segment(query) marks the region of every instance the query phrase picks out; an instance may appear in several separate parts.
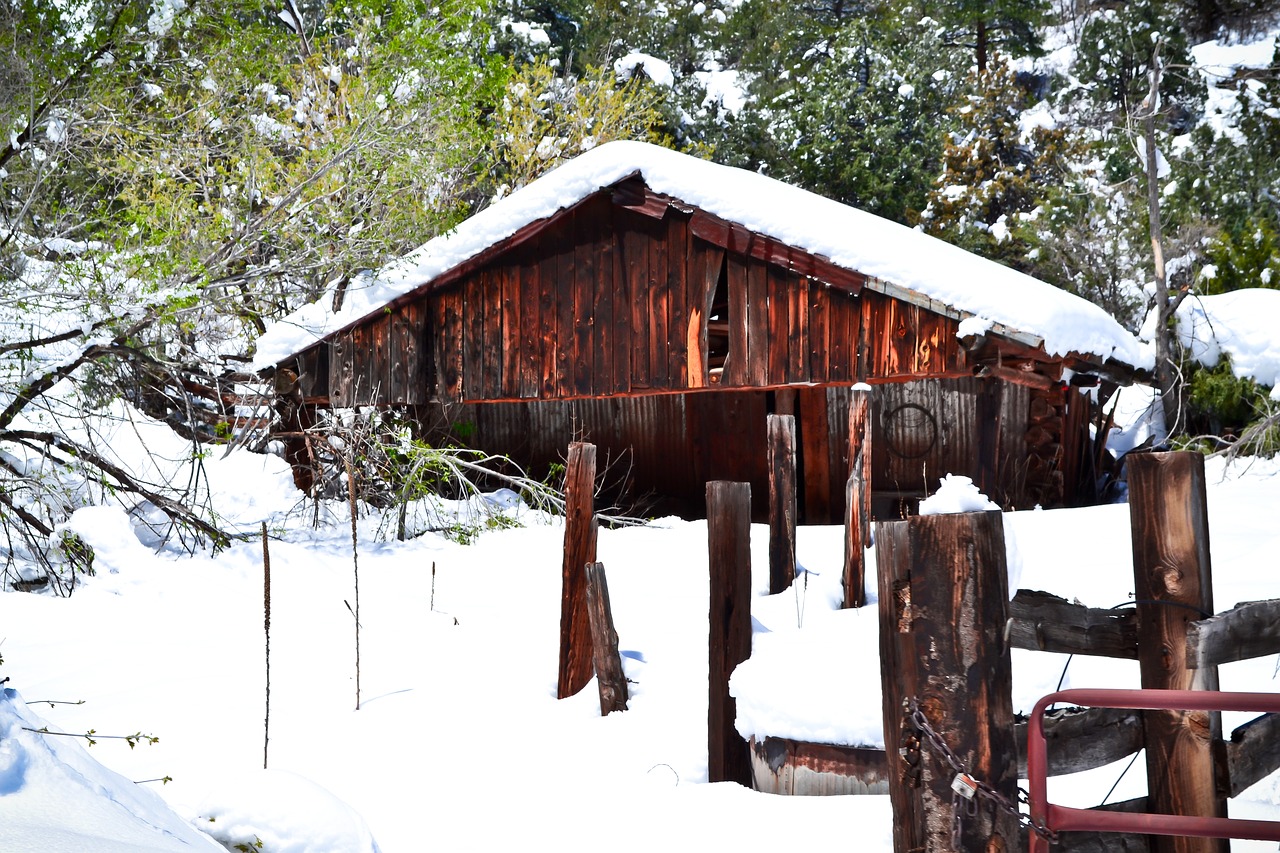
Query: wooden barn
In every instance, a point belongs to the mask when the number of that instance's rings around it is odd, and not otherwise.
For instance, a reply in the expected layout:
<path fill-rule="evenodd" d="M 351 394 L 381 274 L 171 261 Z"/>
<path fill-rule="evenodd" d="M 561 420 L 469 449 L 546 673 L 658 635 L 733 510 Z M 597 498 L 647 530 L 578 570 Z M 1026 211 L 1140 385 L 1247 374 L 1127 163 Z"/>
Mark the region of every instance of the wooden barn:
<path fill-rule="evenodd" d="M 1098 455 L 1089 427 L 1104 429 L 1097 400 L 1144 365 L 1138 343 L 1097 307 L 1033 279 L 892 223 L 773 180 L 639 143 L 612 143 L 589 152 L 496 204 L 367 281 L 278 323 L 260 342 L 257 366 L 276 369 L 287 432 L 310 424 L 316 408 L 374 406 L 403 408 L 427 433 L 506 455 L 535 473 L 562 459 L 570 440 L 588 439 L 627 476 L 631 497 L 649 499 L 650 512 L 699 516 L 709 479 L 749 481 L 758 516 L 766 499 L 766 414 L 793 413 L 796 421 L 801 522 L 840 521 L 848 472 L 847 399 L 854 382 L 873 386 L 873 512 L 881 518 L 903 514 L 946 473 L 968 475 L 1005 507 L 1085 503 L 1094 498 Z"/>

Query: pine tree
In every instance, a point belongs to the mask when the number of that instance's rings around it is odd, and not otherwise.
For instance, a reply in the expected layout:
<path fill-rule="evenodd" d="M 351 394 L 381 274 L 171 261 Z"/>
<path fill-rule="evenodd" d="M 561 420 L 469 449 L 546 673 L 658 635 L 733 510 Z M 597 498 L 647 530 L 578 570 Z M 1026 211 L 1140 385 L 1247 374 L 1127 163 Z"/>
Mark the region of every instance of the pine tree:
<path fill-rule="evenodd" d="M 942 173 L 930 194 L 928 207 L 922 218 L 927 231 L 977 253 L 1025 270 L 1029 248 L 1025 238 L 1051 189 L 1073 179 L 1072 167 L 1083 158 L 1085 147 L 1079 136 L 1056 123 L 1042 104 L 1038 122 L 1026 129 L 1022 124 L 1028 98 L 1011 67 L 996 56 L 985 71 L 974 71 L 959 105 L 951 108 L 958 124 L 945 143 Z"/>

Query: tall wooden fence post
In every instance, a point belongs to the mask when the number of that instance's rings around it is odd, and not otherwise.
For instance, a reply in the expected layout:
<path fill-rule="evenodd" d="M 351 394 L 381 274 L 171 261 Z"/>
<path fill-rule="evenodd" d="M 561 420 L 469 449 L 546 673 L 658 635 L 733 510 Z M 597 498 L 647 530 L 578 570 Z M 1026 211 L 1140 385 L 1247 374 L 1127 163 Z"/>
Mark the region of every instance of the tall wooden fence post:
<path fill-rule="evenodd" d="M 796 462 L 796 432 L 794 416 L 770 414 L 768 418 L 769 510 L 769 560 L 770 594 L 777 594 L 788 588 L 793 581 L 796 571 L 796 525 L 797 503 Z"/>
<path fill-rule="evenodd" d="M 913 720 L 909 709 L 917 705 L 931 730 L 971 777 L 989 785 L 1016 803 L 1017 755 L 1012 715 L 1010 654 L 1003 632 L 1009 613 L 1002 515 L 997 511 L 920 517 L 876 524 L 884 728 L 894 822 L 894 853 L 1018 850 L 1018 817 L 979 798 L 973 806 L 956 798 L 951 787 L 956 776 L 943 752 Z M 959 841 L 953 838 L 954 802 L 963 809 Z"/>
<path fill-rule="evenodd" d="M 1190 670 L 1185 659 L 1188 624 L 1213 613 L 1204 456 L 1191 452 L 1133 454 L 1127 458 L 1141 686 L 1146 689 L 1218 689 L 1217 667 Z M 1226 801 L 1217 776 L 1214 745 L 1221 738 L 1221 715 L 1207 712 L 1144 711 L 1150 811 L 1170 814 L 1226 817 Z M 1226 840 L 1152 836 L 1152 850 L 1156 853 L 1224 853 L 1230 848 Z"/>
<path fill-rule="evenodd" d="M 750 785 L 749 746 L 735 729 L 736 703 L 729 693 L 729 679 L 735 667 L 750 656 L 751 648 L 750 484 L 713 480 L 707 484 L 707 507 L 710 575 L 709 638 L 708 776 L 710 782 L 731 781 Z"/>
<path fill-rule="evenodd" d="M 870 541 L 871 503 L 871 442 L 870 391 L 868 386 L 853 388 L 850 396 L 849 413 L 849 450 L 850 470 L 846 485 L 844 595 L 844 607 L 863 607 L 866 603 L 865 576 L 865 551 Z"/>
<path fill-rule="evenodd" d="M 557 696 L 563 698 L 574 695 L 590 682 L 593 672 L 593 653 L 587 601 L 585 565 L 596 561 L 596 526 L 593 514 L 593 502 L 596 459 L 596 448 L 592 443 L 572 442 L 569 447 L 567 465 L 564 552 L 562 567 L 562 594 Z"/>

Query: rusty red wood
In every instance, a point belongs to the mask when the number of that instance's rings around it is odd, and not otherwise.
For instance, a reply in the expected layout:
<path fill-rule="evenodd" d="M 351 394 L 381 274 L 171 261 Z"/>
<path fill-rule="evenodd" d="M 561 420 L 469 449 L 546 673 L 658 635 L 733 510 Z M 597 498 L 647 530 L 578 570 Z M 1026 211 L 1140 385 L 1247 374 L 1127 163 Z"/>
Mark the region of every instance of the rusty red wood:
<path fill-rule="evenodd" d="M 751 584 L 750 547 L 751 491 L 748 483 L 713 481 L 706 484 L 710 579 L 709 637 L 708 768 L 708 781 L 713 782 L 731 781 L 750 785 L 750 766 L 748 745 L 735 728 L 736 702 L 729 692 L 729 679 L 735 667 L 749 657 L 751 652 Z"/>
<path fill-rule="evenodd" d="M 587 602 L 585 565 L 596 561 L 596 528 L 593 511 L 596 465 L 596 447 L 586 442 L 574 442 L 569 446 L 566 472 L 564 556 L 562 567 L 562 584 L 558 684 L 558 698 L 562 699 L 577 693 L 591 680 L 593 669 L 593 646 Z"/>
<path fill-rule="evenodd" d="M 768 418 L 769 494 L 769 594 L 781 593 L 791 585 L 796 573 L 796 535 L 797 513 L 796 464 L 796 430 L 795 419 L 793 415 L 769 414 Z"/>
<path fill-rule="evenodd" d="M 653 387 L 662 388 L 669 387 L 669 356 L 670 342 L 668 335 L 670 293 L 669 270 L 669 253 L 665 223 L 659 223 L 660 228 L 649 234 L 649 268 L 646 280 L 649 318 L 649 354 L 650 376 Z"/>

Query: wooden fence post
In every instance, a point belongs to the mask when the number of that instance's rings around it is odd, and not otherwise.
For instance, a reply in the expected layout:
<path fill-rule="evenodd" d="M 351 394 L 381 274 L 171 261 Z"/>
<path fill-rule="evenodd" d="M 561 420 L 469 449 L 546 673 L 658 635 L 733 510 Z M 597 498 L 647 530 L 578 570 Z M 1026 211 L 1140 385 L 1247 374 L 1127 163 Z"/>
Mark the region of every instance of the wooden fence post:
<path fill-rule="evenodd" d="M 603 563 L 593 562 L 585 565 L 587 601 L 592 639 L 594 669 L 597 675 L 602 717 L 612 712 L 626 710 L 629 694 L 618 646 L 618 636 L 614 626 L 608 587 Z"/>
<path fill-rule="evenodd" d="M 768 420 L 769 510 L 769 560 L 770 594 L 780 593 L 791 585 L 796 573 L 796 556 L 795 552 L 797 503 L 796 464 L 796 432 L 794 416 L 770 414 Z"/>
<path fill-rule="evenodd" d="M 749 746 L 735 729 L 736 703 L 729 693 L 728 681 L 735 667 L 751 655 L 751 573 L 749 544 L 751 509 L 750 484 L 714 480 L 706 485 L 710 573 L 709 638 L 708 776 L 710 782 L 731 781 L 750 786 Z"/>
<path fill-rule="evenodd" d="M 844 595 L 844 607 L 863 607 L 866 603 L 865 576 L 865 550 L 870 541 L 871 501 L 871 446 L 870 389 L 865 387 L 852 389 L 849 407 L 849 450 L 850 470 L 846 485 Z"/>
<path fill-rule="evenodd" d="M 942 751 L 915 725 L 908 710 L 916 702 L 931 728 L 970 775 L 1016 803 L 1017 756 L 1012 713 L 1010 655 L 1003 631 L 1009 613 L 1002 515 L 994 512 L 926 516 L 876 525 L 884 727 L 896 853 L 1016 850 L 1019 844 L 1018 817 L 980 799 L 962 814 L 958 846 L 953 837 L 953 781 L 956 776 Z"/>
<path fill-rule="evenodd" d="M 1141 687 L 1157 689 L 1218 689 L 1216 666 L 1193 670 L 1186 667 L 1187 624 L 1213 613 L 1204 456 L 1191 452 L 1134 454 L 1127 457 Z M 1220 786 L 1214 744 L 1222 739 L 1220 714 L 1204 712 L 1145 711 L 1144 718 L 1150 811 L 1171 814 L 1226 817 L 1225 786 Z M 1158 853 L 1225 853 L 1229 848 L 1227 840 L 1152 836 L 1152 850 Z"/>
<path fill-rule="evenodd" d="M 569 447 L 567 465 L 564 552 L 562 567 L 562 594 L 557 698 L 564 698 L 576 694 L 590 681 L 593 673 L 593 658 L 591 634 L 587 603 L 585 564 L 596 562 L 596 525 L 593 513 L 593 499 L 597 449 L 592 443 L 572 442 Z"/>

